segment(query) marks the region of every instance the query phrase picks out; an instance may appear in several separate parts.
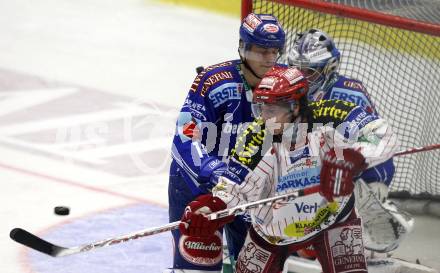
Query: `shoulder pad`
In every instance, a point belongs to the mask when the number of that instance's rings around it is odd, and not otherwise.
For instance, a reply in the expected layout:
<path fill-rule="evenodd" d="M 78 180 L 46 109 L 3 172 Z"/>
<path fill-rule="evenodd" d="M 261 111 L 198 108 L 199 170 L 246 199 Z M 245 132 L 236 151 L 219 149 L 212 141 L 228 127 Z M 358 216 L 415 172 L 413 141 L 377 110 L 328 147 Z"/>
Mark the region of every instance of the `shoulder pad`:
<path fill-rule="evenodd" d="M 339 75 L 338 79 L 334 85 L 334 87 L 338 87 L 363 92 L 366 90 L 362 82 L 358 80 L 350 78 L 345 76 Z"/>
<path fill-rule="evenodd" d="M 190 91 L 195 92 L 200 91 L 201 96 L 205 96 L 205 95 L 212 86 L 221 81 L 230 80 L 234 79 L 233 72 L 236 68 L 236 61 L 229 61 L 210 66 L 206 68 L 196 76 L 191 86 Z"/>
<path fill-rule="evenodd" d="M 336 126 L 344 122 L 349 113 L 356 107 L 356 104 L 350 102 L 339 100 L 319 100 L 321 101 L 311 102 L 308 105 L 311 111 L 312 116 L 312 120 L 308 122 L 325 124 L 332 123 Z"/>

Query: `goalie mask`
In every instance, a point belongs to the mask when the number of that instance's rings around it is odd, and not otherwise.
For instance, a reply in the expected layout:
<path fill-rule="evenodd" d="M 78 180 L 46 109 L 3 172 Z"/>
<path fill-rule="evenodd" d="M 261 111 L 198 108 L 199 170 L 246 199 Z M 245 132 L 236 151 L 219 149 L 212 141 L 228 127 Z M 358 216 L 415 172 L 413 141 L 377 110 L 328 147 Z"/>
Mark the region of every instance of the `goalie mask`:
<path fill-rule="evenodd" d="M 336 47 L 333 40 L 324 32 L 318 29 L 311 29 L 297 35 L 292 49 L 289 53 L 288 60 L 289 65 L 298 67 L 305 75 L 309 83 L 310 93 L 312 94 L 327 82 L 333 73 L 337 71 L 340 59 L 340 53 Z"/>
<path fill-rule="evenodd" d="M 253 112 L 256 117 L 261 117 L 264 111 L 272 111 L 275 116 L 277 110 L 294 112 L 294 110 L 298 108 L 302 99 L 306 97 L 308 90 L 308 83 L 302 72 L 296 68 L 292 67 L 288 68 L 282 67 L 271 68 L 273 69 L 266 73 L 257 87 L 254 92 L 253 107 Z"/>

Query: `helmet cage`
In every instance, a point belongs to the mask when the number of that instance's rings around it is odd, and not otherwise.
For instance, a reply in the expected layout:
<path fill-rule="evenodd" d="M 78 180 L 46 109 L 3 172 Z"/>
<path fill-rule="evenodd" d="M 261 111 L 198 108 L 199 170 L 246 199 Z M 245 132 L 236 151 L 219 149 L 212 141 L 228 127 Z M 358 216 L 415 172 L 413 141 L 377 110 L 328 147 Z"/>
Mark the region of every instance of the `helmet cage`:
<path fill-rule="evenodd" d="M 317 29 L 311 29 L 308 31 L 298 34 L 294 42 L 294 45 L 288 57 L 288 64 L 299 68 L 303 71 L 309 82 L 309 88 L 311 93 L 315 92 L 320 87 L 337 71 L 340 58 L 340 54 L 333 41 L 325 32 Z"/>

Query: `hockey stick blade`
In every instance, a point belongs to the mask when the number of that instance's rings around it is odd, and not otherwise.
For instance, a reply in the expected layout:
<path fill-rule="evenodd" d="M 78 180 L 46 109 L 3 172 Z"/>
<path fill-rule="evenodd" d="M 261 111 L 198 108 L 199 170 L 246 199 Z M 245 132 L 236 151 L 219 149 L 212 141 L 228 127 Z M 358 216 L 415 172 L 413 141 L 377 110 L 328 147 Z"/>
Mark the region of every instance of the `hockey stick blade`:
<path fill-rule="evenodd" d="M 55 257 L 65 248 L 57 246 L 36 236 L 29 232 L 23 229 L 19 228 L 13 228 L 10 233 L 10 237 L 12 240 L 48 255 Z"/>
<path fill-rule="evenodd" d="M 100 241 L 73 247 L 66 247 L 55 245 L 21 228 L 14 228 L 10 233 L 11 239 L 32 249 L 54 257 L 60 257 L 88 251 L 137 239 L 148 236 L 173 230 L 179 228 L 180 221 L 176 221 L 159 227 L 145 229 L 135 232 L 117 237 L 110 238 Z M 270 206 L 277 202 L 292 200 L 298 197 L 318 192 L 319 190 L 319 185 L 302 190 L 295 191 L 261 200 L 212 213 L 207 216 L 208 218 L 212 220 L 225 217 L 232 215 L 237 215 L 242 213 L 247 210 L 264 206 Z"/>

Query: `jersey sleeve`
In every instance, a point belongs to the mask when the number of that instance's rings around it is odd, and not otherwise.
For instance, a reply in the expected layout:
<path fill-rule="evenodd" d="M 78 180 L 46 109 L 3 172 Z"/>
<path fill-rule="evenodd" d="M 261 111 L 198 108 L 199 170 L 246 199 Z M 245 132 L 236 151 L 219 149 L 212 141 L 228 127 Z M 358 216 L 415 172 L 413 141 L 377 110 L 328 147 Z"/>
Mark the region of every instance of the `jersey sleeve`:
<path fill-rule="evenodd" d="M 393 159 L 392 157 L 383 162 L 378 164 L 365 170 L 360 176 L 363 181 L 367 183 L 377 182 L 381 182 L 388 186 L 389 186 L 394 176 L 395 172 L 395 168 Z M 359 100 L 361 104 L 365 109 L 368 112 L 379 116 L 376 108 L 373 102 L 370 97 L 367 89 L 362 82 L 358 81 L 360 91 L 359 96 Z"/>
<path fill-rule="evenodd" d="M 182 107 L 176 122 L 176 128 L 172 146 L 172 157 L 183 171 L 180 172 L 184 177 L 189 187 L 194 194 L 205 193 L 213 186 L 209 184 L 211 174 L 216 170 L 225 167 L 225 163 L 220 160 L 220 157 L 209 153 L 206 143 L 207 136 L 217 131 L 215 123 L 219 117 L 208 96 L 204 96 L 206 86 L 203 81 L 208 77 L 200 72 L 194 81 Z"/>
<path fill-rule="evenodd" d="M 369 169 L 387 161 L 391 158 L 398 148 L 398 142 L 397 137 L 393 132 L 391 127 L 385 119 L 381 118 L 374 114 L 367 112 L 364 108 L 357 106 L 350 111 L 345 120 L 345 121 L 336 128 L 334 137 L 335 149 L 339 146 L 343 148 L 352 148 L 360 151 L 366 159 Z"/>
<path fill-rule="evenodd" d="M 237 141 L 228 165 L 228 170 L 224 173 L 219 182 L 213 189 L 213 194 L 221 199 L 230 207 L 258 200 L 265 197 L 270 196 L 273 183 L 273 177 L 275 161 L 275 157 L 271 152 L 271 144 L 264 130 L 264 123 L 260 120 L 256 120 L 246 128 Z M 272 184 L 267 182 L 272 180 Z"/>
<path fill-rule="evenodd" d="M 339 74 L 336 80 L 332 86 L 326 87 L 326 91 L 324 95 L 323 99 L 340 100 L 351 102 L 355 104 L 364 108 L 368 112 L 375 114 L 377 114 L 376 109 L 369 95 L 366 87 L 361 81 L 340 75 Z"/>
<path fill-rule="evenodd" d="M 367 112 L 378 115 L 376 108 L 368 93 L 368 90 L 362 82 L 358 80 L 339 75 L 338 79 L 334 85 L 327 94 L 329 98 L 342 100 L 352 102 L 364 108 Z M 390 184 L 395 172 L 394 164 L 392 157 L 384 162 L 376 165 L 366 170 L 362 173 L 361 177 L 366 183 L 377 182 L 382 182 L 388 185 Z"/>
<path fill-rule="evenodd" d="M 375 106 L 369 94 L 367 89 L 362 82 L 358 81 L 358 83 L 360 87 L 359 100 L 361 104 L 361 106 L 363 106 L 367 112 L 372 113 L 377 115 L 378 114 Z"/>

